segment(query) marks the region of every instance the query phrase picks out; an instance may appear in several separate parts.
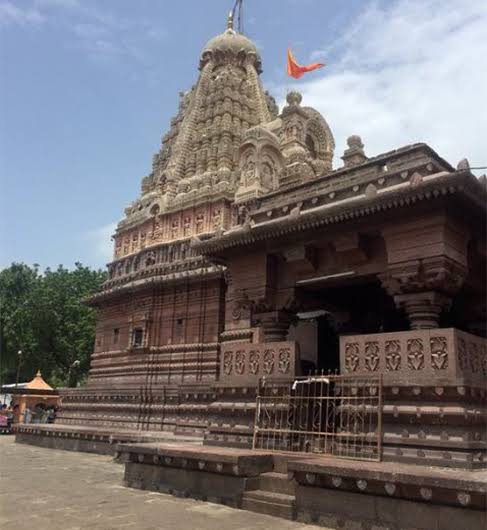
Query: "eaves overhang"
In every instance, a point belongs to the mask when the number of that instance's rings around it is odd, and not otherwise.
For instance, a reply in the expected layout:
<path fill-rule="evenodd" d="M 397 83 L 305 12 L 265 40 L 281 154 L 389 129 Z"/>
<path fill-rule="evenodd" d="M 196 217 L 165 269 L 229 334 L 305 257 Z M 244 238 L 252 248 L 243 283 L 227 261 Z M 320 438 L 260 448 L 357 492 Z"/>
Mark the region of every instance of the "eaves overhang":
<path fill-rule="evenodd" d="M 444 196 L 462 193 L 469 201 L 486 211 L 487 195 L 485 187 L 467 170 L 449 172 L 445 171 L 424 177 L 421 183 L 415 185 L 408 181 L 380 190 L 372 197 L 364 193 L 342 200 L 316 207 L 292 212 L 285 216 L 253 224 L 249 223 L 210 239 L 193 241 L 192 246 L 196 251 L 205 256 L 217 256 L 228 249 L 251 245 L 260 241 L 278 238 L 297 233 L 372 215 L 392 209 L 408 207 L 416 203 L 432 200 Z"/>

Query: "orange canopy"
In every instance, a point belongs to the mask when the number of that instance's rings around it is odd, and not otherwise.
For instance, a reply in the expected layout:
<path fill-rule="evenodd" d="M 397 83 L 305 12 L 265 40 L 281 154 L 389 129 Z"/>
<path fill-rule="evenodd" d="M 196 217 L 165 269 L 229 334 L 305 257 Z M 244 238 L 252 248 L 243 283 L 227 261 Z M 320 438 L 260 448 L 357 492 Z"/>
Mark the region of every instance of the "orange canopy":
<path fill-rule="evenodd" d="M 46 383 L 42 377 L 40 370 L 38 370 L 35 377 L 28 383 L 27 384 L 24 388 L 26 388 L 34 390 L 53 390 L 53 389 L 50 385 Z"/>

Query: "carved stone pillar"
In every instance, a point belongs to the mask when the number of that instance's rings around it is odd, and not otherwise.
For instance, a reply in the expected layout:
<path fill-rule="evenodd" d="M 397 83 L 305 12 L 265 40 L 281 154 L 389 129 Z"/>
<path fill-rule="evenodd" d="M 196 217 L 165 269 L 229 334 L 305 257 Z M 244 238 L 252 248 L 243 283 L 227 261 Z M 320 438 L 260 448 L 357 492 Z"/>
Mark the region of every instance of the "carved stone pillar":
<path fill-rule="evenodd" d="M 439 327 L 439 321 L 442 310 L 447 309 L 453 296 L 461 288 L 466 276 L 466 267 L 444 256 L 419 260 L 414 260 L 393 265 L 380 277 L 383 286 L 393 298 L 397 307 L 404 310 L 410 322 L 411 329 L 429 329 Z"/>
<path fill-rule="evenodd" d="M 447 308 L 452 301 L 449 297 L 437 292 L 421 292 L 419 293 L 413 293 L 394 295 L 394 301 L 398 307 L 403 308 L 410 322 L 411 329 L 424 329 L 439 328 L 439 323 L 440 315 L 443 309 Z"/>
<path fill-rule="evenodd" d="M 286 341 L 291 321 L 291 315 L 285 311 L 273 311 L 266 313 L 262 313 L 256 316 L 256 319 L 263 329 L 265 342 L 281 342 Z"/>

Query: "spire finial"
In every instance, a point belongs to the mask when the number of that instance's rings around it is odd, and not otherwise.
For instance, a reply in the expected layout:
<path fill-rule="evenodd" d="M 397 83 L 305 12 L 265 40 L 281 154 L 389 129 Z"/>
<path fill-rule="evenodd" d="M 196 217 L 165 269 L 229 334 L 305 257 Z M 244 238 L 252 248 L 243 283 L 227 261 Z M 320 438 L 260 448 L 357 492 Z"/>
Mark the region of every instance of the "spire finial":
<path fill-rule="evenodd" d="M 233 11 L 230 11 L 228 15 L 227 22 L 227 29 L 229 29 L 233 30 L 234 19 L 233 18 Z"/>

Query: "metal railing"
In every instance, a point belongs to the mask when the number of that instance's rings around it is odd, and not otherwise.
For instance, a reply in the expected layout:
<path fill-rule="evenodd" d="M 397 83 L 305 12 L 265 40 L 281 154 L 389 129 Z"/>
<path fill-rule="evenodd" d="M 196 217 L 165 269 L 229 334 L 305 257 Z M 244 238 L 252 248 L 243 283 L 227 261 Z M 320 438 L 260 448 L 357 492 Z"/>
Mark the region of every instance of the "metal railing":
<path fill-rule="evenodd" d="M 349 376 L 315 373 L 308 376 L 293 378 L 262 378 L 259 383 L 254 427 L 253 448 L 274 451 L 288 451 L 308 453 L 320 453 L 345 458 L 367 460 L 381 460 L 382 424 L 382 376 Z"/>

